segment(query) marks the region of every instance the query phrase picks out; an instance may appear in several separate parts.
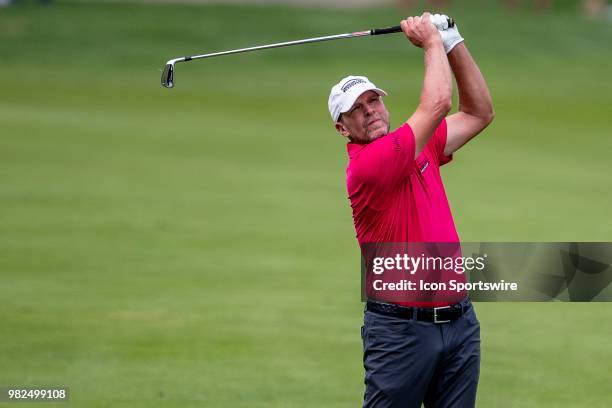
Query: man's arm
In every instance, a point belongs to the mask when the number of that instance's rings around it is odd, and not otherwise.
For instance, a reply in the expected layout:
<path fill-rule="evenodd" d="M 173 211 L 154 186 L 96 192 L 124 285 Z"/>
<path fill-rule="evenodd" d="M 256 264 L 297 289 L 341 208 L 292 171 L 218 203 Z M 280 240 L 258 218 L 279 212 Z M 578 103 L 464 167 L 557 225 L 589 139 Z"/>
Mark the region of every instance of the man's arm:
<path fill-rule="evenodd" d="M 401 22 L 402 29 L 410 41 L 415 45 L 424 49 L 425 70 L 420 102 L 415 112 L 407 121 L 414 134 L 416 147 L 415 152 L 415 158 L 419 155 L 426 145 L 443 118 L 448 114 L 452 105 L 452 79 L 447 57 L 439 32 L 431 22 L 429 13 L 424 13 L 422 17 L 409 18 Z"/>
<path fill-rule="evenodd" d="M 495 115 L 489 90 L 483 76 L 464 43 L 456 44 L 447 56 L 457 83 L 459 95 L 459 112 L 447 117 L 447 139 L 444 154 L 448 156 L 457 150 L 478 134 L 491 123 Z"/>

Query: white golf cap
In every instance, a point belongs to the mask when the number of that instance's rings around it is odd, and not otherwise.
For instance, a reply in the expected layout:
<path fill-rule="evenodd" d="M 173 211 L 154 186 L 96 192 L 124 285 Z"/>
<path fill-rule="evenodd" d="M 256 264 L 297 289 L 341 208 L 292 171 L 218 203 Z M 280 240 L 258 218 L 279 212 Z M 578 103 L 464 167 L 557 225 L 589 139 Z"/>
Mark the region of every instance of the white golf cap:
<path fill-rule="evenodd" d="M 349 111 L 357 99 L 365 92 L 371 90 L 382 96 L 387 96 L 386 92 L 378 88 L 365 76 L 347 76 L 341 80 L 338 84 L 334 85 L 331 90 L 328 102 L 328 108 L 334 122 L 337 122 L 341 114 Z"/>

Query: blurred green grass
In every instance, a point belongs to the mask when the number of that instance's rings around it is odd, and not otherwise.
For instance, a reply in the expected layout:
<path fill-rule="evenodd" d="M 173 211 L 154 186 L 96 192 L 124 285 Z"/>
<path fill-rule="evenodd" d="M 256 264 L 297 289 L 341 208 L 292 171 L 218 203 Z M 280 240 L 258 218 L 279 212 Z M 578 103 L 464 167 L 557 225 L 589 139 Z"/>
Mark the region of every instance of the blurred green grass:
<path fill-rule="evenodd" d="M 329 120 L 326 104 L 329 87 L 347 73 L 363 73 L 390 92 L 387 102 L 395 126 L 403 122 L 416 106 L 422 75 L 422 55 L 400 36 L 339 41 L 177 65 L 175 90 L 164 90 L 158 84 L 164 61 L 175 56 L 393 25 L 402 15 L 395 9 L 327 10 L 313 8 L 144 5 L 60 2 L 48 8 L 30 4 L 0 9 L 0 328 L 0 385 L 70 385 L 73 406 L 166 407 L 342 407 L 359 405 L 362 391 L 358 255 L 344 183 L 345 147 Z M 498 117 L 490 129 L 463 150 L 443 173 L 460 235 L 466 241 L 607 241 L 611 239 L 610 127 L 612 58 L 609 53 L 612 25 L 574 17 L 569 6 L 548 14 L 510 14 L 476 3 L 451 10 L 491 87 Z M 476 305 L 482 325 L 483 350 L 479 406 L 520 407 L 605 407 L 608 401 L 610 324 L 612 312 L 608 304 L 480 304 Z"/>

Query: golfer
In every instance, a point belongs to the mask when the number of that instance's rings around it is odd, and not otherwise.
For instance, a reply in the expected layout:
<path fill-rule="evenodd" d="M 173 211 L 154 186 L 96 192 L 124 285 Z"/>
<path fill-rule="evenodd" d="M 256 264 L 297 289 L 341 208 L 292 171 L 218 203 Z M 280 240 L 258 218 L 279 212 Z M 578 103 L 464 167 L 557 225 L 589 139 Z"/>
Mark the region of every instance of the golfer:
<path fill-rule="evenodd" d="M 396 130 L 390 131 L 389 114 L 381 98 L 387 94 L 363 76 L 348 76 L 332 88 L 328 105 L 336 130 L 348 140 L 347 188 L 352 209 L 358 243 L 417 242 L 460 242 L 458 237 L 438 168 L 450 162 L 454 153 L 491 123 L 494 115 L 490 94 L 484 79 L 463 41 L 456 26 L 440 32 L 436 27 L 446 16 L 424 14 L 419 17 L 411 17 L 401 22 L 402 30 L 410 42 L 424 50 L 425 73 L 419 104 L 412 116 Z M 467 408 L 475 405 L 480 363 L 480 326 L 468 297 L 463 292 L 458 300 L 439 303 L 382 302 L 367 300 L 362 330 L 365 376 L 364 407 L 403 407 Z M 452 73 L 457 83 L 459 98 L 458 112 L 448 116 L 452 103 Z"/>

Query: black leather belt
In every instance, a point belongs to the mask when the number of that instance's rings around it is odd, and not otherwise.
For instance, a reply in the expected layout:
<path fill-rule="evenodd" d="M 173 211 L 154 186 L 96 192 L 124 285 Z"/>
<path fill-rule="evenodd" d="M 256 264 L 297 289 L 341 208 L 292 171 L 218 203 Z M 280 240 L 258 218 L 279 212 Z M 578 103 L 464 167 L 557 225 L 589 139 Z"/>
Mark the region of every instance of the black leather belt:
<path fill-rule="evenodd" d="M 421 321 L 430 322 L 438 324 L 451 322 L 457 319 L 467 312 L 472 306 L 469 300 L 449 306 L 430 308 L 422 308 L 406 307 L 394 304 L 384 303 L 372 301 L 368 301 L 366 305 L 366 310 L 376 313 L 407 319 L 415 319 Z"/>

